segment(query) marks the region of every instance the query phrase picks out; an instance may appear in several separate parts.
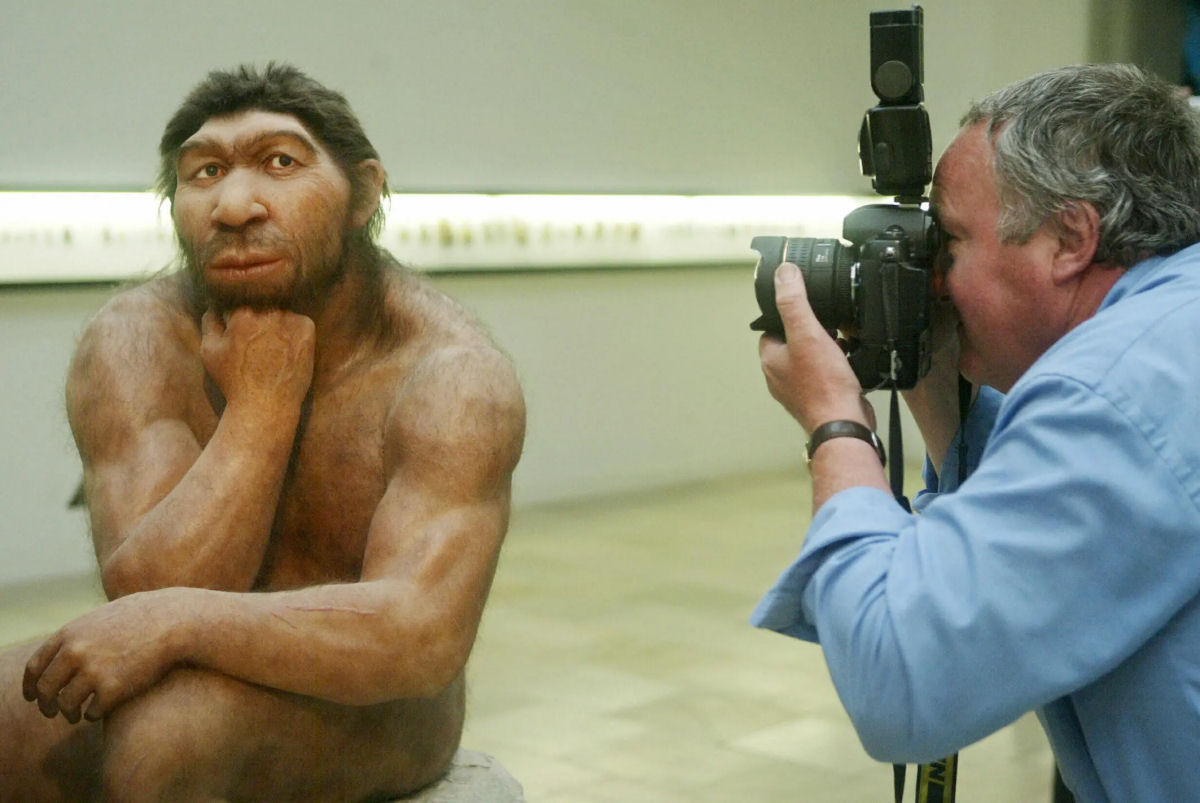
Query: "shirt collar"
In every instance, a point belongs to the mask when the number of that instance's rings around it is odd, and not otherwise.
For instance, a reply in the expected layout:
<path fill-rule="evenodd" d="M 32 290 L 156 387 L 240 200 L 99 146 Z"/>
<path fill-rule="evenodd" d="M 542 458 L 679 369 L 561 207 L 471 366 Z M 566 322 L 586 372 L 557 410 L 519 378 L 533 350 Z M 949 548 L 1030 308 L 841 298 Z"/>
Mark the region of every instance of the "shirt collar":
<path fill-rule="evenodd" d="M 1125 271 L 1109 290 L 1097 311 L 1103 310 L 1128 296 L 1133 295 L 1157 283 L 1164 273 L 1170 270 L 1172 266 L 1181 261 L 1193 261 L 1200 260 L 1200 242 L 1181 250 L 1171 257 L 1153 256 L 1137 263 Z M 1178 260 L 1173 257 L 1183 257 Z"/>

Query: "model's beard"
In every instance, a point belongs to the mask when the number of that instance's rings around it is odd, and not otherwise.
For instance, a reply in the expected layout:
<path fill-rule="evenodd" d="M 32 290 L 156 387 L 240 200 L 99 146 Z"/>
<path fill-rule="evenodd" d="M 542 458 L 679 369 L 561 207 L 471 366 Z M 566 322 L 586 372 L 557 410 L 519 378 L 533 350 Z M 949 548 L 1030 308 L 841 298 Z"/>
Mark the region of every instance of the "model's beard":
<path fill-rule="evenodd" d="M 332 231 L 310 241 L 299 242 L 261 230 L 220 231 L 209 240 L 198 246 L 177 236 L 184 268 L 198 308 L 222 312 L 242 307 L 286 309 L 301 312 L 312 310 L 345 275 L 351 255 L 351 231 Z M 276 284 L 212 286 L 206 281 L 204 269 L 218 255 L 229 249 L 267 252 L 280 255 L 292 266 L 292 273 Z"/>

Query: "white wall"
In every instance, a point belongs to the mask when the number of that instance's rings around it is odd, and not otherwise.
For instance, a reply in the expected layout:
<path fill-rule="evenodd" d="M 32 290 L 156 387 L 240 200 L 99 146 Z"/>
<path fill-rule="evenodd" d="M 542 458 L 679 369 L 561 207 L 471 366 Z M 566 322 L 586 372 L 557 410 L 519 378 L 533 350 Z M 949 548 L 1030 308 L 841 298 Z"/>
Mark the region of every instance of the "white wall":
<path fill-rule="evenodd" d="M 153 181 L 157 136 L 182 97 L 209 69 L 274 59 L 293 62 L 349 97 L 385 159 L 395 188 L 411 190 L 657 191 L 779 193 L 857 193 L 870 188 L 857 173 L 856 135 L 863 111 L 876 101 L 869 88 L 868 11 L 909 5 L 901 0 L 383 0 L 259 0 L 206 0 L 203 4 L 126 0 L 97 4 L 81 0 L 0 0 L 0 76 L 0 187 L 142 189 Z M 946 143 L 968 98 L 1044 67 L 1086 58 L 1090 0 L 926 0 L 926 85 L 937 150 Z"/>
<path fill-rule="evenodd" d="M 290 59 L 348 95 L 385 158 L 395 189 L 862 193 L 855 152 L 858 120 L 873 100 L 867 84 L 867 10 L 904 4 L 868 0 L 546 0 L 389 0 L 336 4 L 308 0 L 211 0 L 204 4 L 0 0 L 0 120 L 0 188 L 138 189 L 152 181 L 157 133 L 186 90 L 208 69 L 247 60 Z M 798 464 L 802 435 L 764 392 L 748 321 L 754 314 L 747 269 L 728 267 L 438 277 L 437 283 L 478 311 L 516 360 L 528 395 L 531 426 L 515 490 L 519 504 L 677 483 L 727 473 Z M 92 564 L 83 520 L 66 508 L 80 471 L 62 413 L 62 379 L 75 337 L 108 290 L 94 287 L 0 290 L 0 583 L 84 571 Z M 938 150 L 949 140 L 966 100 L 1034 70 L 1087 57 L 1088 0 L 927 0 L 926 86 Z"/>
<path fill-rule="evenodd" d="M 436 283 L 476 310 L 515 359 L 526 392 L 529 417 L 527 446 L 514 489 L 518 502 L 550 500 L 639 489 L 679 481 L 773 468 L 790 461 L 797 464 L 802 435 L 766 393 L 757 359 L 757 336 L 747 326 L 757 313 L 747 270 L 712 268 L 559 273 L 541 276 L 446 277 Z"/>
<path fill-rule="evenodd" d="M 81 511 L 67 509 L 79 481 L 79 463 L 66 421 L 63 397 L 63 381 L 77 333 L 85 320 L 108 296 L 104 289 L 79 290 L 0 290 L 0 487 L 0 584 L 45 576 L 79 573 L 94 563 Z"/>

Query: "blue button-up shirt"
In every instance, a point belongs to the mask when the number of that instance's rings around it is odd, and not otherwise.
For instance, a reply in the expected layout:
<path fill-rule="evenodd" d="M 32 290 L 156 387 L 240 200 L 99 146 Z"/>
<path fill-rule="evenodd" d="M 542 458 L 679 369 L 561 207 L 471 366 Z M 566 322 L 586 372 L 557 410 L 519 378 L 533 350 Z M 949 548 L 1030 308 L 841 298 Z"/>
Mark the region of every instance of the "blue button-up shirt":
<path fill-rule="evenodd" d="M 1068 784 L 1081 801 L 1200 801 L 1200 251 L 1199 244 L 1170 257 L 1149 259 L 1124 273 L 1094 316 L 1064 336 L 1031 367 L 1005 397 L 985 389 L 964 427 L 971 476 L 958 487 L 955 443 L 939 478 L 927 469 L 928 490 L 916 499 L 917 516 L 906 513 L 881 490 L 857 486 L 828 499 L 815 516 L 800 555 L 758 605 L 752 623 L 821 644 L 835 685 L 868 753 L 881 761 L 923 763 L 959 750 L 1036 709 Z"/>

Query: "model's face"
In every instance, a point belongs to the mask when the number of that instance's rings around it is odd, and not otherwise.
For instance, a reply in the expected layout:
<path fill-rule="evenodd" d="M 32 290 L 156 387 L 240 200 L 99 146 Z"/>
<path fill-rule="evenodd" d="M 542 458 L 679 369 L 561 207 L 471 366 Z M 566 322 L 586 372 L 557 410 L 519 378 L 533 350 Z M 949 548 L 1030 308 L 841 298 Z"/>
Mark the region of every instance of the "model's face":
<path fill-rule="evenodd" d="M 996 230 L 1001 209 L 992 168 L 992 147 L 981 124 L 963 130 L 940 159 L 930 197 L 945 237 L 942 258 L 946 270 L 945 287 L 959 314 L 960 370 L 969 380 L 1007 391 L 1058 336 L 1051 292 L 1050 266 L 1057 240 L 1048 226 L 1043 226 L 1024 244 L 1002 244 Z"/>
<path fill-rule="evenodd" d="M 350 225 L 350 183 L 334 160 L 294 116 L 273 112 L 250 110 L 210 119 L 182 144 L 178 161 L 178 183 L 173 202 L 175 228 L 193 281 L 207 296 L 210 306 L 226 309 L 241 306 L 301 308 L 341 278 L 345 235 Z"/>

